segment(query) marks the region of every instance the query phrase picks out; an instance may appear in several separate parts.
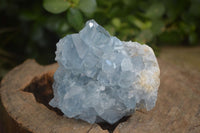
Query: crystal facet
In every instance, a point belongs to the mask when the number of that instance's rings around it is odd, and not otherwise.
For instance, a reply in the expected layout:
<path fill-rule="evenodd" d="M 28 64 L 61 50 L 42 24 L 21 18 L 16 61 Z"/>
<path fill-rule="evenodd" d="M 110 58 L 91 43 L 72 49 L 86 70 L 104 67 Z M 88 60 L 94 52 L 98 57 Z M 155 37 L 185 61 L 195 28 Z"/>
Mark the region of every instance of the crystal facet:
<path fill-rule="evenodd" d="M 72 118 L 81 119 L 91 123 L 106 121 L 111 124 L 115 123 L 124 116 L 130 115 L 135 109 L 144 107 L 148 110 L 152 109 L 155 105 L 157 97 L 157 93 L 160 82 L 159 76 L 160 72 L 156 58 L 153 51 L 149 46 L 140 44 L 136 42 L 127 42 L 121 41 L 117 38 L 109 35 L 107 31 L 93 20 L 89 20 L 81 31 L 77 34 L 68 35 L 63 38 L 57 43 L 56 60 L 60 66 L 54 74 L 54 83 L 53 85 L 54 97 L 50 102 L 51 106 L 59 108 L 67 117 Z"/>

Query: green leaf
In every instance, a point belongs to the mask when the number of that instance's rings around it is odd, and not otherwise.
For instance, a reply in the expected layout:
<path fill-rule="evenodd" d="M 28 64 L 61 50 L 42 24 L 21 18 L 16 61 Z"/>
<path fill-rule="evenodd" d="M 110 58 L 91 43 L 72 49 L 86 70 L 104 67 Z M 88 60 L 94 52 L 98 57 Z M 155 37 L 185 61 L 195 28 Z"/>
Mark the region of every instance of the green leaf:
<path fill-rule="evenodd" d="M 67 33 L 65 32 L 69 29 L 69 25 L 65 22 L 61 22 L 63 23 L 60 23 L 59 30 L 60 32 L 65 33 Z"/>
<path fill-rule="evenodd" d="M 71 2 L 73 5 L 73 7 L 76 7 L 79 3 L 80 0 L 71 0 Z"/>
<path fill-rule="evenodd" d="M 152 25 L 151 29 L 154 35 L 157 35 L 163 32 L 165 25 L 163 21 L 159 19 L 158 20 L 154 20 L 152 21 Z"/>
<path fill-rule="evenodd" d="M 144 23 L 140 20 L 136 18 L 135 19 L 134 18 L 132 22 L 134 23 L 134 26 L 135 24 L 138 28 L 143 29 L 143 27 Z"/>
<path fill-rule="evenodd" d="M 80 0 L 79 5 L 78 6 L 81 11 L 85 14 L 88 15 L 92 15 L 94 12 L 97 6 L 96 1 L 97 0 Z"/>
<path fill-rule="evenodd" d="M 82 28 L 84 24 L 83 23 L 83 18 L 81 13 L 80 10 L 79 10 L 75 8 L 70 8 L 70 9 L 67 14 L 67 18 L 68 22 L 72 27 L 78 31 Z"/>
<path fill-rule="evenodd" d="M 65 11 L 69 8 L 70 4 L 67 0 L 44 0 L 43 3 L 43 7 L 49 12 L 56 14 L 60 13 Z"/>
<path fill-rule="evenodd" d="M 164 13 L 165 12 L 165 8 L 163 4 L 161 3 L 154 3 L 156 4 L 152 4 L 148 10 L 146 12 L 146 16 L 152 19 L 161 17 Z"/>
<path fill-rule="evenodd" d="M 120 28 L 121 24 L 121 22 L 119 18 L 114 18 L 112 19 L 112 23 L 116 28 Z"/>
<path fill-rule="evenodd" d="M 151 30 L 148 29 L 146 30 L 141 31 L 139 35 L 136 37 L 136 41 L 140 42 L 141 43 L 145 43 L 150 42 L 153 38 L 153 34 Z"/>
<path fill-rule="evenodd" d="M 133 16 L 130 16 L 128 17 L 130 22 L 140 29 L 142 30 L 147 29 L 151 27 L 152 23 L 151 21 L 147 21 L 143 22 L 143 21 Z"/>

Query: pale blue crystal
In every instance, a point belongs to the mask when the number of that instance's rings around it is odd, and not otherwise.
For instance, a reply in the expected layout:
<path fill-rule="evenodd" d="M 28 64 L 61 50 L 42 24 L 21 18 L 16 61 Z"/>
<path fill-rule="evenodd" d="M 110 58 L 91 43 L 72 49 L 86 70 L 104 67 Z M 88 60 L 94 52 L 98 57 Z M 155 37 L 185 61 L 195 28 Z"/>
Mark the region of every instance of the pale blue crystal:
<path fill-rule="evenodd" d="M 54 97 L 50 102 L 51 106 L 59 108 L 64 114 L 66 116 L 70 118 L 81 119 L 91 123 L 106 121 L 111 124 L 115 123 L 123 117 L 131 114 L 135 109 L 144 107 L 148 110 L 152 109 L 155 105 L 157 97 L 157 92 L 160 82 L 159 78 L 160 70 L 155 56 L 152 49 L 146 45 L 142 45 L 136 42 L 125 42 L 121 41 L 116 37 L 110 36 L 107 31 L 93 20 L 89 20 L 84 27 L 79 33 L 68 35 L 60 40 L 57 44 L 56 58 L 55 58 L 59 65 L 59 67 L 54 75 L 54 83 L 53 85 Z"/>

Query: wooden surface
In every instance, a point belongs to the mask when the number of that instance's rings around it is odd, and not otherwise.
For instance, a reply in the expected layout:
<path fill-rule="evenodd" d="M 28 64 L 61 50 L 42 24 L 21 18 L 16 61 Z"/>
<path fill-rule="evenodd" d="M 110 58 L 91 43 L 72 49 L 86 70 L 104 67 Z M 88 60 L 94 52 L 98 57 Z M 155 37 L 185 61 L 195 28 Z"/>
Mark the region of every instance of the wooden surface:
<path fill-rule="evenodd" d="M 144 111 L 137 111 L 131 116 L 129 120 L 123 123 L 119 124 L 117 128 L 115 129 L 114 133 L 133 133 L 131 132 L 138 133 L 200 133 L 200 47 L 192 48 L 180 48 L 178 47 L 174 48 L 170 48 L 166 47 L 168 48 L 163 48 L 159 57 L 159 63 L 161 71 L 161 84 L 160 84 L 156 106 L 154 109 L 148 112 Z"/>
<path fill-rule="evenodd" d="M 7 112 L 16 122 L 19 126 L 24 128 L 24 131 L 38 133 L 77 133 L 105 133 L 108 131 L 102 129 L 96 124 L 92 125 L 87 123 L 80 120 L 76 120 L 67 118 L 57 114 L 56 112 L 51 110 L 44 105 L 38 102 L 33 94 L 24 90 L 26 88 L 36 79 L 40 79 L 43 75 L 47 75 L 51 78 L 57 67 L 56 64 L 44 67 L 39 65 L 33 60 L 27 60 L 26 62 L 10 71 L 3 79 L 1 83 L 1 99 L 4 106 Z"/>
<path fill-rule="evenodd" d="M 159 132 L 166 133 L 170 132 L 177 133 L 200 133 L 200 47 L 196 48 L 165 48 L 161 51 L 161 55 L 159 57 L 159 63 L 161 71 L 161 84 L 159 90 L 156 106 L 153 110 L 147 112 L 144 110 L 137 111 L 127 120 L 119 124 L 113 132 L 116 133 L 155 133 Z M 4 78 L 1 83 L 1 99 L 5 109 L 3 116 L 6 120 L 6 133 L 13 133 L 13 131 L 19 132 L 50 133 L 108 133 L 108 130 L 102 130 L 100 126 L 96 124 L 92 125 L 80 120 L 69 119 L 62 116 L 62 113 L 57 110 L 53 110 L 48 104 L 48 102 L 52 97 L 52 90 L 50 89 L 52 82 L 52 76 L 58 65 L 41 66 L 32 60 L 27 60 L 26 62 L 10 71 Z"/>

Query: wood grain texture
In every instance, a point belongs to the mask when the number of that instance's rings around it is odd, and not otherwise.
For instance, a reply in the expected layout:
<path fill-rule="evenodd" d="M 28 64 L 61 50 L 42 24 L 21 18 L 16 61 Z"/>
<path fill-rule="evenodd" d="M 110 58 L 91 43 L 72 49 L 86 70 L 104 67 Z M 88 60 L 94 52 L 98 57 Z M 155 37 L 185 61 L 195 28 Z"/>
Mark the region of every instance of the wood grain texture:
<path fill-rule="evenodd" d="M 105 133 L 108 131 L 102 130 L 96 123 L 95 126 L 87 123 L 80 120 L 71 119 L 58 115 L 56 112 L 49 109 L 43 104 L 37 102 L 35 97 L 32 93 L 24 91 L 25 88 L 30 85 L 33 79 L 42 77 L 43 75 L 47 75 L 52 76 L 57 68 L 57 64 L 46 66 L 41 66 L 37 64 L 34 60 L 27 60 L 21 65 L 15 68 L 6 75 L 3 79 L 1 83 L 1 98 L 3 105 L 8 113 L 18 125 L 24 128 L 27 132 L 40 133 L 85 133 L 89 132 L 94 133 L 96 132 L 101 133 Z"/>
<path fill-rule="evenodd" d="M 200 133 L 200 69 L 198 63 L 200 64 L 200 47 L 196 48 L 166 48 L 162 50 L 158 60 L 160 65 L 161 73 L 161 83 L 159 88 L 158 97 L 156 105 L 154 109 L 148 112 L 144 111 L 137 111 L 132 115 L 128 121 L 119 124 L 113 133 Z M 192 62 L 189 58 L 193 58 Z"/>
<path fill-rule="evenodd" d="M 200 133 L 200 70 L 199 66 L 200 52 L 200 47 L 197 48 L 175 48 L 166 48 L 161 51 L 161 55 L 159 57 L 159 63 L 161 71 L 161 84 L 159 88 L 157 103 L 154 109 L 148 112 L 144 110 L 138 110 L 130 117 L 126 121 L 119 124 L 114 131 L 114 133 L 172 133 Z M 57 112 L 47 105 L 52 93 L 50 89 L 51 85 L 49 82 L 51 82 L 53 74 L 58 66 L 55 64 L 47 66 L 40 66 L 33 60 L 27 60 L 21 65 L 15 68 L 7 74 L 1 82 L 0 91 L 2 103 L 5 109 L 3 116 L 7 120 L 5 125 L 8 129 L 6 133 L 13 133 L 13 131 L 20 133 L 25 133 L 29 132 L 38 133 L 108 133 L 108 130 L 102 130 L 100 126 L 96 124 L 92 125 L 82 121 L 71 119 L 61 116 L 61 114 Z M 47 94 L 50 97 L 46 97 Z"/>

